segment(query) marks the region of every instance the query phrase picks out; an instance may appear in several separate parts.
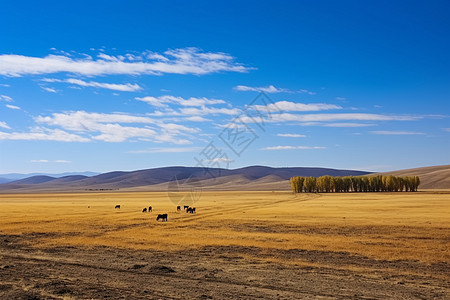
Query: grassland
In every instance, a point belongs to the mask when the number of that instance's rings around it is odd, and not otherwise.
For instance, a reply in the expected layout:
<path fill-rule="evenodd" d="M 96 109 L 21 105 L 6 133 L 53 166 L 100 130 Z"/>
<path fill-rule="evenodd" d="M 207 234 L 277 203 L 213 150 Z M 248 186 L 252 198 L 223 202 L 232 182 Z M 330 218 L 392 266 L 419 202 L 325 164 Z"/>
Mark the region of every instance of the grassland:
<path fill-rule="evenodd" d="M 16 298 L 32 296 L 51 299 L 76 298 L 175 298 L 302 298 L 416 298 L 421 299 L 450 297 L 450 192 L 318 194 L 294 194 L 287 192 L 204 192 L 196 205 L 197 211 L 194 215 L 176 211 L 175 206 L 163 192 L 136 192 L 53 194 L 5 194 L 0 196 L 0 265 L 1 275 L 0 296 Z M 169 213 L 169 222 L 155 222 L 157 213 Z M 153 205 L 153 213 L 142 213 L 141 209 Z M 121 204 L 121 209 L 114 209 L 115 204 Z"/>

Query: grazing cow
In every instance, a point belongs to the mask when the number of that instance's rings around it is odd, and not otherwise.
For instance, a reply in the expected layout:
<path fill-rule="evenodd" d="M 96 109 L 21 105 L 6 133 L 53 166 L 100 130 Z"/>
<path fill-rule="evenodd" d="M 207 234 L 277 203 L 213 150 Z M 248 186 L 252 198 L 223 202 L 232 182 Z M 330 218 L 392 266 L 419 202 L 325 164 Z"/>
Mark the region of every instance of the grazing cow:
<path fill-rule="evenodd" d="M 157 221 L 161 220 L 162 222 L 166 221 L 167 223 L 168 216 L 167 212 L 166 214 L 158 214 L 158 215 L 156 219 L 156 221 Z"/>
<path fill-rule="evenodd" d="M 194 208 L 190 207 L 188 209 L 187 207 L 186 213 L 191 213 L 191 215 L 194 211 Z"/>
<path fill-rule="evenodd" d="M 147 208 L 143 208 L 142 212 L 144 213 L 147 212 Z"/>
<path fill-rule="evenodd" d="M 196 213 L 196 208 L 194 208 L 196 207 L 192 208 L 192 213 Z"/>
<path fill-rule="evenodd" d="M 152 206 L 149 206 L 148 208 L 148 212 L 152 212 Z"/>
<path fill-rule="evenodd" d="M 189 208 L 189 206 L 188 205 L 184 205 L 184 208 L 183 209 L 185 210 Z"/>
<path fill-rule="evenodd" d="M 120 209 L 120 205 L 116 205 L 115 208 L 116 209 Z"/>
<path fill-rule="evenodd" d="M 181 206 L 177 206 L 177 211 L 181 211 Z"/>

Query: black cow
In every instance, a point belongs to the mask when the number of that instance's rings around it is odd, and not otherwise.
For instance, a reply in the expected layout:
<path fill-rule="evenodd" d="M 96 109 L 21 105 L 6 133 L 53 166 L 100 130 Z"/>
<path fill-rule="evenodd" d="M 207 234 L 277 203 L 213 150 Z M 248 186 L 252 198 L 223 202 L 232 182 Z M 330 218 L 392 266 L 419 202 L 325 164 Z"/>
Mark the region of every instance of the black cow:
<path fill-rule="evenodd" d="M 144 213 L 147 212 L 147 208 L 143 208 L 142 212 Z"/>
<path fill-rule="evenodd" d="M 188 209 L 187 207 L 186 213 L 191 213 L 192 215 L 195 211 L 195 208 L 191 207 L 189 207 Z"/>
<path fill-rule="evenodd" d="M 177 211 L 181 211 L 181 206 L 177 206 Z"/>
<path fill-rule="evenodd" d="M 116 209 L 120 209 L 120 205 L 116 205 L 115 208 Z"/>
<path fill-rule="evenodd" d="M 148 208 L 148 212 L 152 212 L 152 206 L 149 206 Z"/>
<path fill-rule="evenodd" d="M 167 212 L 166 214 L 158 214 L 158 215 L 156 219 L 156 221 L 162 220 L 162 222 L 166 221 L 167 223 L 168 216 Z"/>
<path fill-rule="evenodd" d="M 185 210 L 189 208 L 189 206 L 188 205 L 184 205 L 184 208 L 183 209 Z"/>

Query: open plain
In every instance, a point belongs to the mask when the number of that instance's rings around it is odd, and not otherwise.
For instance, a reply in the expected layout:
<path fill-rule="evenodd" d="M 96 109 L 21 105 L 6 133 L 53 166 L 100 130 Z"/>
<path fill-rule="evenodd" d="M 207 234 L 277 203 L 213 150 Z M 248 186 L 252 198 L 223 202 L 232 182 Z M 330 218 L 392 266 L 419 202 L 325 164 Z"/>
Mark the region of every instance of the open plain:
<path fill-rule="evenodd" d="M 289 192 L 204 191 L 195 205 L 197 213 L 176 212 L 176 207 L 164 192 L 139 192 L 24 194 L 0 194 L 0 299 L 217 299 L 260 298 L 283 299 L 434 299 L 450 299 L 450 191 L 423 191 L 412 193 L 293 194 Z M 157 213 L 168 213 L 168 222 L 156 222 Z M 154 212 L 142 213 L 142 209 L 151 205 Z"/>

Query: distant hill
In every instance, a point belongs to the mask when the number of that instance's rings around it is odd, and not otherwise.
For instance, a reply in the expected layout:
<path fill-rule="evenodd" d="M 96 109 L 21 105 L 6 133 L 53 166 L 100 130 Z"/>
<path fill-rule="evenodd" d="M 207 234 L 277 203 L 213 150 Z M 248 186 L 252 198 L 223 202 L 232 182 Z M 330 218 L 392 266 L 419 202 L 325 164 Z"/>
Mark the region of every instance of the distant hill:
<path fill-rule="evenodd" d="M 14 173 L 0 174 L 0 183 L 7 182 L 9 182 L 17 180 L 31 177 L 36 176 L 48 176 L 56 178 L 75 175 L 90 176 L 94 176 L 99 174 L 100 173 L 85 171 L 87 172 L 75 172 L 53 173 L 30 173 L 26 174 L 22 173 Z"/>
<path fill-rule="evenodd" d="M 450 189 L 450 165 L 444 165 L 438 166 L 425 167 L 410 169 L 401 170 L 389 172 L 379 173 L 383 175 L 406 176 L 419 176 L 421 183 L 418 189 Z"/>
<path fill-rule="evenodd" d="M 321 176 L 326 175 L 337 176 L 360 175 L 370 174 L 369 172 L 350 170 L 343 170 L 324 168 L 299 167 L 285 168 L 275 168 L 263 166 L 253 166 L 235 169 L 221 169 L 215 168 L 205 169 L 201 167 L 187 167 L 175 166 L 126 172 L 116 171 L 89 177 L 80 175 L 57 178 L 49 176 L 34 176 L 0 185 L 0 191 L 30 192 L 35 191 L 66 191 L 134 189 L 166 190 L 169 182 L 176 180 L 182 181 L 188 178 L 193 178 L 200 183 L 203 188 L 231 190 L 242 189 L 256 190 L 267 189 L 276 189 L 280 190 L 289 189 L 289 178 L 293 176 Z"/>
<path fill-rule="evenodd" d="M 73 192 L 91 190 L 116 190 L 141 191 L 166 191 L 177 180 L 182 188 L 191 188 L 191 184 L 210 190 L 290 190 L 289 179 L 293 176 L 310 176 L 319 177 L 325 175 L 337 176 L 362 175 L 372 174 L 370 172 L 351 170 L 342 170 L 326 168 L 297 167 L 285 168 L 277 168 L 262 166 L 253 166 L 235 169 L 206 169 L 199 167 L 185 167 L 175 166 L 126 172 L 120 171 L 110 172 L 93 176 L 77 175 L 71 175 L 58 178 L 40 175 L 0 184 L 0 192 L 4 193 L 15 192 Z M 418 175 L 422 181 L 418 189 L 450 189 L 450 165 L 394 171 L 376 174 L 403 176 Z M 185 184 L 186 179 L 190 180 L 190 184 Z"/>

